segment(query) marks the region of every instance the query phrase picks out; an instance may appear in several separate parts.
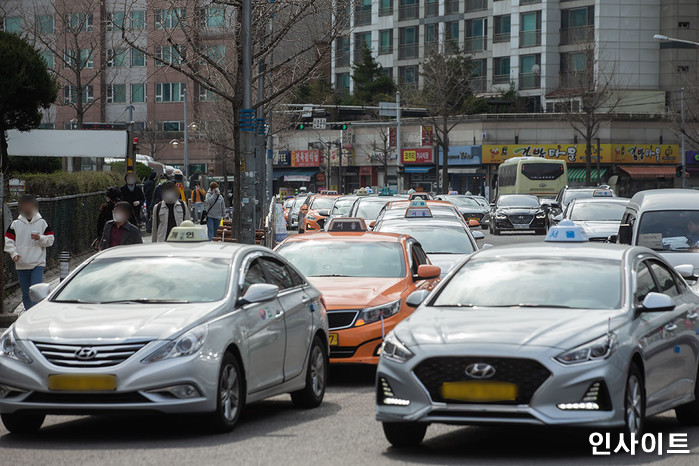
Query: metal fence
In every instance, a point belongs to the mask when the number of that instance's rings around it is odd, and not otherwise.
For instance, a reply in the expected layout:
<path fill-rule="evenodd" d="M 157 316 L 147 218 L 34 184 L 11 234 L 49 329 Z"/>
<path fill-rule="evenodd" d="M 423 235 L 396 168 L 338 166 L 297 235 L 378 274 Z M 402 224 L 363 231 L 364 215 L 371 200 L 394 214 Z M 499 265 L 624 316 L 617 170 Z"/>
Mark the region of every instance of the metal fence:
<path fill-rule="evenodd" d="M 54 245 L 47 249 L 47 268 L 58 266 L 60 251 L 69 251 L 72 256 L 78 255 L 89 251 L 92 243 L 97 236 L 97 225 L 100 207 L 104 201 L 104 192 L 71 195 L 54 198 L 39 198 L 39 212 L 53 230 L 55 237 Z M 5 267 L 5 281 L 3 285 L 5 289 L 16 286 L 18 282 L 13 262 L 6 256 L 4 261 Z M 7 205 L 11 210 L 13 220 L 17 217 L 17 203 L 11 203 Z"/>

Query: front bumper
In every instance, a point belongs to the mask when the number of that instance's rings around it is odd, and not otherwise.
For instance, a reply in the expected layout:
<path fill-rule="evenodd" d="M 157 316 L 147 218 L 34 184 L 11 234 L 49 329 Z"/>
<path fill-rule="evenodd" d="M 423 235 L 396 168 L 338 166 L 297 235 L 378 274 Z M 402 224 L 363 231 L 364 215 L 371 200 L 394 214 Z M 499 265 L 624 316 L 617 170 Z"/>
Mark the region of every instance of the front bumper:
<path fill-rule="evenodd" d="M 531 221 L 524 223 L 515 223 L 509 216 L 503 219 L 499 219 L 494 216 L 491 220 L 494 226 L 499 230 L 525 230 L 536 230 L 545 229 L 546 224 L 545 221 L 545 217 L 538 218 L 534 217 Z"/>
<path fill-rule="evenodd" d="M 540 348 L 525 348 L 506 345 L 491 345 L 487 348 L 465 345 L 423 346 L 415 357 L 403 364 L 381 358 L 377 369 L 378 397 L 382 396 L 380 382 L 384 379 L 389 385 L 396 399 L 409 401 L 409 405 L 388 405 L 377 403 L 377 420 L 385 422 L 410 422 L 460 424 L 513 424 L 568 425 L 615 427 L 623 425 L 625 374 L 614 360 L 615 354 L 606 360 L 567 366 L 558 363 L 551 358 L 560 353 L 560 349 Z M 434 401 L 414 370 L 424 360 L 436 357 L 449 357 L 457 354 L 488 358 L 526 359 L 536 361 L 549 371 L 550 375 L 536 390 L 526 404 L 449 402 Z M 609 406 L 596 410 L 562 410 L 557 406 L 562 403 L 576 403 L 581 401 L 592 385 L 599 381 L 603 382 L 609 395 Z"/>
<path fill-rule="evenodd" d="M 378 351 L 383 342 L 383 335 L 388 333 L 406 316 L 401 309 L 399 313 L 384 320 L 384 334 L 382 334 L 381 325 L 380 321 L 362 326 L 336 330 L 329 330 L 330 335 L 334 333 L 338 334 L 338 344 L 330 346 L 330 351 L 329 360 L 331 364 L 364 364 L 375 365 L 379 362 Z"/>
<path fill-rule="evenodd" d="M 56 414 L 85 414 L 107 412 L 137 411 L 167 413 L 186 413 L 213 412 L 216 407 L 217 385 L 220 358 L 205 346 L 195 355 L 176 358 L 146 364 L 139 362 L 162 343 L 154 340 L 127 360 L 117 365 L 97 369 L 58 367 L 48 362 L 30 342 L 22 342 L 33 360 L 30 365 L 6 357 L 0 358 L 0 384 L 17 389 L 4 398 L 0 398 L 0 413 L 9 413 L 28 411 Z M 116 389 L 112 391 L 83 392 L 49 390 L 48 385 L 49 374 L 107 374 L 116 376 Z M 191 398 L 178 398 L 168 393 L 152 393 L 153 390 L 184 384 L 192 385 L 199 393 Z"/>

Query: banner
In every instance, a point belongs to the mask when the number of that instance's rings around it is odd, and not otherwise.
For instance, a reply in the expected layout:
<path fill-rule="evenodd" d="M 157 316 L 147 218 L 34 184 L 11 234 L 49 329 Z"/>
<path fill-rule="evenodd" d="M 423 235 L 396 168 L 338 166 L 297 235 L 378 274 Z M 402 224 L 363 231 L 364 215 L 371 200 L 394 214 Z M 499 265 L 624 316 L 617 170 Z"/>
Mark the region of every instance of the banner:
<path fill-rule="evenodd" d="M 512 144 L 510 145 L 483 145 L 482 156 L 482 162 L 488 164 L 499 164 L 510 158 L 523 156 L 532 157 L 538 157 L 556 160 L 563 160 L 570 164 L 584 164 L 587 158 L 585 154 L 586 144 Z M 665 144 L 661 145 L 645 144 L 600 144 L 600 163 L 637 164 L 679 164 L 679 146 Z M 597 144 L 592 146 L 592 163 L 597 163 Z"/>
<path fill-rule="evenodd" d="M 421 145 L 424 146 L 430 146 L 430 147 L 434 145 L 434 127 L 430 125 L 431 126 L 421 126 Z"/>
<path fill-rule="evenodd" d="M 406 164 L 434 164 L 433 151 L 433 147 L 424 147 L 422 148 L 417 148 L 401 149 L 401 163 Z"/>
<path fill-rule="evenodd" d="M 291 167 L 318 167 L 320 164 L 320 150 L 301 150 L 299 151 L 291 151 Z"/>

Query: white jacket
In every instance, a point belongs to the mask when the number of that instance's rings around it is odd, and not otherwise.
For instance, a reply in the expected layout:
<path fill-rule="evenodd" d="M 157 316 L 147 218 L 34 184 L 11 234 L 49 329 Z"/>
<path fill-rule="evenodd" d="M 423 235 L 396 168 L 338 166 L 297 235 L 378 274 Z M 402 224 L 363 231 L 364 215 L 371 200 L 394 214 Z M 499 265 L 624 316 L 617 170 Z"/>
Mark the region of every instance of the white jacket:
<path fill-rule="evenodd" d="M 169 213 L 169 209 L 165 201 L 162 201 L 155 205 L 153 212 L 152 242 L 165 242 L 167 238 L 167 230 Z M 174 205 L 175 224 L 179 226 L 184 220 L 190 220 L 189 210 L 184 201 L 178 200 Z"/>
<path fill-rule="evenodd" d="M 5 240 L 4 251 L 10 254 L 13 259 L 18 255 L 20 256 L 19 261 L 15 263 L 17 270 L 30 270 L 38 266 L 46 267 L 46 249 L 54 244 L 54 233 L 46 221 L 38 213 L 29 221 L 21 215 L 12 222 L 5 235 Z M 40 234 L 40 240 L 35 240 L 31 239 L 32 232 L 36 232 Z"/>

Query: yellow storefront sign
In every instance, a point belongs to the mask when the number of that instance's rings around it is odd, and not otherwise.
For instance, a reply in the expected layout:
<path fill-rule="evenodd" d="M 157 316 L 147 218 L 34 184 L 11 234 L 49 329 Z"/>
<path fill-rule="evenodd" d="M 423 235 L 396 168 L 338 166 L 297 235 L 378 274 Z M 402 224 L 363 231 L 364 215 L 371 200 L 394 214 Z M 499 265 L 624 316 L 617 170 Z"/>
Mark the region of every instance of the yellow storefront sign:
<path fill-rule="evenodd" d="M 514 144 L 510 145 L 482 145 L 482 162 L 486 164 L 499 164 L 510 158 L 523 156 L 543 158 L 557 160 L 563 160 L 570 164 L 585 163 L 587 158 L 585 154 L 585 144 Z M 679 164 L 679 146 L 664 144 L 660 145 L 646 144 L 603 144 L 599 147 L 601 152 L 600 163 L 637 164 Z M 597 145 L 592 145 L 592 162 L 597 163 Z"/>

